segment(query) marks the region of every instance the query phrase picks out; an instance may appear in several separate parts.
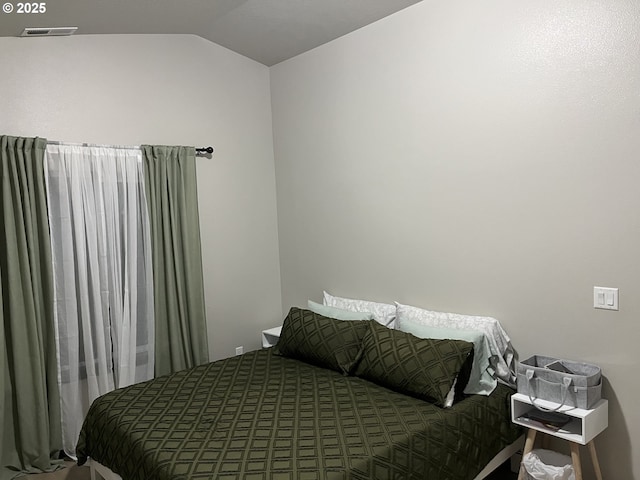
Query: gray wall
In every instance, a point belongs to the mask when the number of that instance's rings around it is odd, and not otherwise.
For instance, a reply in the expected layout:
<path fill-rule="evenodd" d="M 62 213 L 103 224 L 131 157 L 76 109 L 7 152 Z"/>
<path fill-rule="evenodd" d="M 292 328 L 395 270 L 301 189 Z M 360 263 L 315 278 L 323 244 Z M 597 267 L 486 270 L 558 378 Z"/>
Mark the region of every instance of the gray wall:
<path fill-rule="evenodd" d="M 233 355 L 235 346 L 243 345 L 246 350 L 258 348 L 262 329 L 279 324 L 282 320 L 270 99 L 268 68 L 196 36 L 180 35 L 114 35 L 53 38 L 0 38 L 0 132 L 11 135 L 40 136 L 59 141 L 133 145 L 142 144 L 212 145 L 217 149 L 212 159 L 197 159 L 198 188 L 210 354 L 215 359 Z"/>
<path fill-rule="evenodd" d="M 606 377 L 604 395 L 610 402 L 609 428 L 596 440 L 606 478 L 640 479 L 640 415 L 637 408 L 640 328 L 640 96 L 639 3 L 611 0 L 597 2 L 541 0 L 535 2 L 491 1 L 425 1 L 345 37 L 271 68 L 271 73 L 283 308 L 320 299 L 323 288 L 334 294 L 390 302 L 394 300 L 436 310 L 494 316 L 501 320 L 521 358 L 540 353 L 601 364 Z M 593 309 L 593 285 L 620 288 L 620 312 Z M 583 465 L 590 479 L 591 469 L 586 449 Z"/>

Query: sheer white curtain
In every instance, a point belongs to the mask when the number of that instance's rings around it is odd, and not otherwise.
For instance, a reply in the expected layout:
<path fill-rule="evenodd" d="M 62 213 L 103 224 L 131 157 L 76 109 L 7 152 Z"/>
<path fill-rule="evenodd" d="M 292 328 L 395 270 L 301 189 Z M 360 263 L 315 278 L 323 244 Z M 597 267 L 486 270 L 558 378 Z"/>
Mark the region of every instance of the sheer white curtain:
<path fill-rule="evenodd" d="M 55 315 L 64 451 L 75 459 L 75 448 L 84 417 L 92 401 L 108 391 L 152 378 L 154 369 L 153 287 L 150 231 L 144 184 L 142 156 L 139 148 L 94 146 L 67 144 L 49 144 L 46 151 L 45 166 L 47 178 L 47 191 L 54 269 Z"/>

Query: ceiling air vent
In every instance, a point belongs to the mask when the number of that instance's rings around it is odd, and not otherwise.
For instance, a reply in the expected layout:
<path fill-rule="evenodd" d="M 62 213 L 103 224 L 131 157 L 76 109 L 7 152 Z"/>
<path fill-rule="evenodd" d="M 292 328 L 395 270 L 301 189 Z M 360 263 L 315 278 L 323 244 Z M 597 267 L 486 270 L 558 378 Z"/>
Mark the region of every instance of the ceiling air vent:
<path fill-rule="evenodd" d="M 75 33 L 78 27 L 37 27 L 39 28 L 31 27 L 26 27 L 20 36 L 25 37 L 31 37 L 54 36 L 66 36 L 71 35 Z"/>

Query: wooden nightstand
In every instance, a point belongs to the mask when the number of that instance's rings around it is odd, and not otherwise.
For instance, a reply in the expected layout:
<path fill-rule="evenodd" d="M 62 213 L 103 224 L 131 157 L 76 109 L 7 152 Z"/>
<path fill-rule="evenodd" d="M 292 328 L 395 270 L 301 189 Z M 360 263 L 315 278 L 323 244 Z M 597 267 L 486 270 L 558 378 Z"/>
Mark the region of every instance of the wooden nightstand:
<path fill-rule="evenodd" d="M 552 429 L 528 423 L 520 418 L 528 411 L 535 408 L 527 395 L 516 393 L 511 398 L 511 419 L 513 423 L 526 427 L 528 431 L 523 452 L 523 458 L 533 449 L 537 434 L 539 432 L 570 442 L 571 456 L 576 480 L 583 480 L 579 445 L 587 445 L 591 456 L 597 480 L 603 480 L 595 448 L 594 438 L 608 427 L 608 401 L 603 399 L 599 401 L 589 410 L 566 406 L 559 408 L 557 412 L 571 417 L 570 421 L 560 429 L 556 431 Z M 536 404 L 547 409 L 554 409 L 558 407 L 556 403 L 535 399 Z M 524 480 L 524 470 L 521 466 L 518 480 Z"/>
<path fill-rule="evenodd" d="M 263 330 L 261 333 L 262 347 L 265 348 L 271 347 L 276 345 L 279 339 L 282 328 L 282 326 L 278 326 L 267 330 Z"/>

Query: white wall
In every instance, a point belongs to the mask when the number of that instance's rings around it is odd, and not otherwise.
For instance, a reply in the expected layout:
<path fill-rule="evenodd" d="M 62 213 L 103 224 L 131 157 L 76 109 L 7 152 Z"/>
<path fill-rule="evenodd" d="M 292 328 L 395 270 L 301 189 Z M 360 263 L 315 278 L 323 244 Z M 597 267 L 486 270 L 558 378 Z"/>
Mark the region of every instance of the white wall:
<path fill-rule="evenodd" d="M 266 67 L 195 36 L 181 35 L 114 35 L 53 38 L 0 38 L 0 132 L 8 135 L 39 136 L 58 141 L 132 145 L 151 144 L 215 146 L 213 159 L 198 158 L 197 170 L 210 357 L 216 359 L 233 355 L 235 346 L 242 345 L 248 350 L 258 348 L 262 329 L 279 324 L 282 320 L 269 83 L 269 71 Z"/>
<path fill-rule="evenodd" d="M 596 440 L 605 478 L 640 479 L 640 415 L 637 407 L 640 327 L 640 72 L 640 13 L 637 1 L 603 0 L 598 2 L 542 0 L 531 2 L 504 0 L 438 2 L 426 0 L 377 23 L 271 68 L 271 73 L 283 306 L 303 305 L 308 298 L 320 300 L 323 288 L 337 295 L 407 303 L 438 310 L 489 315 L 500 318 L 521 358 L 540 353 L 601 364 L 606 378 L 604 395 L 610 402 L 609 428 Z M 593 285 L 620 288 L 620 312 L 593 309 Z M 590 479 L 592 469 L 585 449 L 584 467 Z"/>

